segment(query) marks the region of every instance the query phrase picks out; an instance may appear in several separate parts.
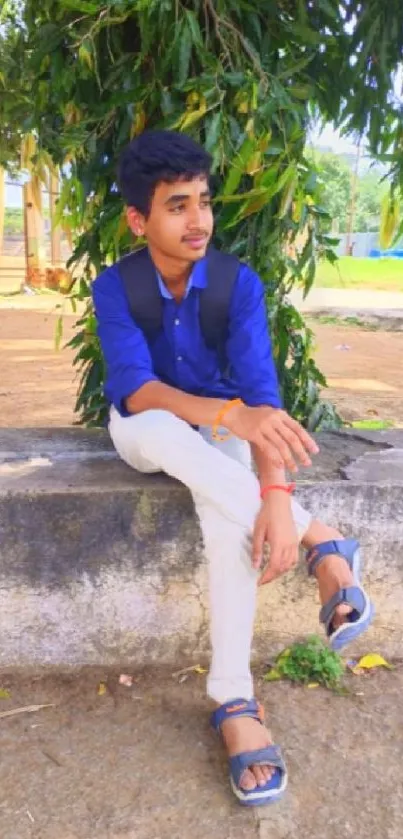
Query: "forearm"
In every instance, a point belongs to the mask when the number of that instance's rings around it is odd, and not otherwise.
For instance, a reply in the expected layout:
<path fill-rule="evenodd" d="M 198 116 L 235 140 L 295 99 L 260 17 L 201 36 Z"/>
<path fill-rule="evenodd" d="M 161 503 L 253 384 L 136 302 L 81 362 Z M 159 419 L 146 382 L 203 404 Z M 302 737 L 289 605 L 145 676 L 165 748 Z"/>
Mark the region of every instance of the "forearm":
<path fill-rule="evenodd" d="M 282 485 L 287 483 L 286 469 L 274 466 L 269 459 L 266 453 L 254 444 L 251 447 L 253 456 L 256 466 L 261 488 L 270 485 Z"/>
<path fill-rule="evenodd" d="M 135 414 L 150 410 L 166 410 L 193 425 L 201 425 L 212 426 L 219 412 L 226 405 L 226 400 L 214 398 L 200 397 L 191 395 L 157 381 L 150 381 L 140 387 L 138 391 L 126 398 L 125 403 L 127 410 L 131 413 Z"/>

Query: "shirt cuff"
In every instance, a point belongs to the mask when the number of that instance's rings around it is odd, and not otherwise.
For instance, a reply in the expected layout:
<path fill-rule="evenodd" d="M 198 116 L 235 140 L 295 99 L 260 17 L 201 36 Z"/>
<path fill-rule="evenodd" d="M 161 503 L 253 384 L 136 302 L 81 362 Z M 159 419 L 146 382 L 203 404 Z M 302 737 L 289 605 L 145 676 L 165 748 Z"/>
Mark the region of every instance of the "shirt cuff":
<path fill-rule="evenodd" d="M 124 403 L 126 398 L 135 393 L 145 384 L 152 381 L 160 381 L 158 377 L 149 372 L 144 371 L 144 374 L 134 373 L 130 370 L 126 375 L 119 379 L 119 381 L 115 386 L 112 396 L 112 401 L 115 408 L 122 417 L 128 417 L 132 415 L 126 408 Z"/>
<path fill-rule="evenodd" d="M 252 394 L 254 395 L 247 394 L 243 395 L 242 398 L 245 404 L 250 407 L 258 407 L 267 406 L 280 409 L 283 407 L 281 397 L 277 394 L 270 393 L 272 394 Z"/>

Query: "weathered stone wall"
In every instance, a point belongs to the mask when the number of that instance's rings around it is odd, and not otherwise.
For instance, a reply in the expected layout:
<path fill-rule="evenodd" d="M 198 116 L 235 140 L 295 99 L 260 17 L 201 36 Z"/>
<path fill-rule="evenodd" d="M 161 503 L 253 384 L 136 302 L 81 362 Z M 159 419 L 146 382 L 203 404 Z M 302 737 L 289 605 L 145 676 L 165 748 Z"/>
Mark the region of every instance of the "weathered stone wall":
<path fill-rule="evenodd" d="M 76 429 L 2 430 L 0 434 L 0 666 L 9 667 L 126 664 L 140 666 L 154 662 L 182 664 L 200 657 L 208 648 L 207 571 L 199 529 L 188 490 L 162 475 L 142 476 L 118 461 L 105 432 Z M 375 625 L 355 649 L 379 649 L 389 655 L 400 655 L 403 642 L 403 431 L 357 434 L 319 434 L 321 450 L 313 468 L 299 478 L 298 499 L 316 515 L 361 539 L 364 557 L 365 581 L 378 610 Z M 318 603 L 314 582 L 307 579 L 302 562 L 299 568 L 259 592 L 255 654 L 265 658 L 292 639 L 317 630 Z"/>

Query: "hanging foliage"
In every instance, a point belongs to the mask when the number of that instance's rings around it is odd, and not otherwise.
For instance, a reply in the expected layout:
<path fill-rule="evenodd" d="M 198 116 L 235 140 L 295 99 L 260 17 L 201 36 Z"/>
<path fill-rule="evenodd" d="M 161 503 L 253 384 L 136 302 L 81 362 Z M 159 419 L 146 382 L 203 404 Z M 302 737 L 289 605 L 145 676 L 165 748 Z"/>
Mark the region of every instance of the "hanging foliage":
<path fill-rule="evenodd" d="M 89 294 L 93 275 L 125 253 L 133 246 L 116 186 L 116 161 L 122 147 L 145 128 L 167 128 L 188 132 L 212 154 L 216 220 L 216 244 L 252 263 L 266 284 L 268 311 L 285 408 L 310 429 L 338 425 L 335 409 L 318 398 L 326 382 L 312 359 L 313 335 L 287 297 L 292 288 L 299 285 L 306 296 L 314 281 L 317 252 L 332 260 L 335 241 L 323 232 L 323 220 L 329 220 L 320 205 L 320 188 L 314 163 L 304 156 L 308 129 L 314 116 L 333 120 L 360 134 L 367 133 L 372 152 L 390 163 L 395 190 L 401 189 L 403 125 L 393 93 L 394 75 L 402 58 L 401 0 L 355 2 L 278 0 L 31 0 L 21 4 L 10 3 L 3 36 L 8 45 L 0 59 L 0 81 L 4 94 L 0 103 L 0 161 L 11 163 L 14 133 L 36 134 L 38 155 L 45 153 L 65 172 L 57 214 L 65 229 L 69 227 L 76 243 L 72 263 L 81 267 L 72 297 L 86 302 L 86 313 L 78 322 L 76 335 L 70 343 L 76 350 L 75 364 L 80 374 L 76 411 L 81 422 L 98 425 L 106 415 L 102 392 L 104 371 Z"/>

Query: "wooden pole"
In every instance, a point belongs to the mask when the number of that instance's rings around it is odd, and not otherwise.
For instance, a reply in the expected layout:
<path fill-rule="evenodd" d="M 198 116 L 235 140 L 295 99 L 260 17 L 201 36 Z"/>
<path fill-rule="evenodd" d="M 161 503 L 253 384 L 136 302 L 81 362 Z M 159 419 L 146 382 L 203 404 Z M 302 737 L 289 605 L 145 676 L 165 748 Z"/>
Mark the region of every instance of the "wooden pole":
<path fill-rule="evenodd" d="M 346 249 L 345 251 L 346 255 L 353 255 L 353 244 L 351 240 L 354 227 L 357 195 L 358 191 L 358 186 L 359 170 L 361 151 L 361 141 L 357 145 L 356 153 L 355 166 L 351 176 L 351 195 L 348 216 L 346 243 Z"/>
<path fill-rule="evenodd" d="M 34 199 L 34 193 L 38 194 L 39 190 L 34 190 L 32 181 L 24 185 L 24 222 L 25 244 L 26 266 L 26 283 L 33 288 L 43 288 L 46 283 L 46 263 L 44 247 L 44 231 L 43 220 L 41 210 Z"/>
<path fill-rule="evenodd" d="M 55 217 L 57 200 L 59 196 L 59 178 L 55 175 L 51 173 L 50 176 L 50 218 L 51 240 L 51 262 L 53 267 L 54 267 L 61 263 L 61 242 L 62 234 L 61 225 L 55 226 Z"/>

